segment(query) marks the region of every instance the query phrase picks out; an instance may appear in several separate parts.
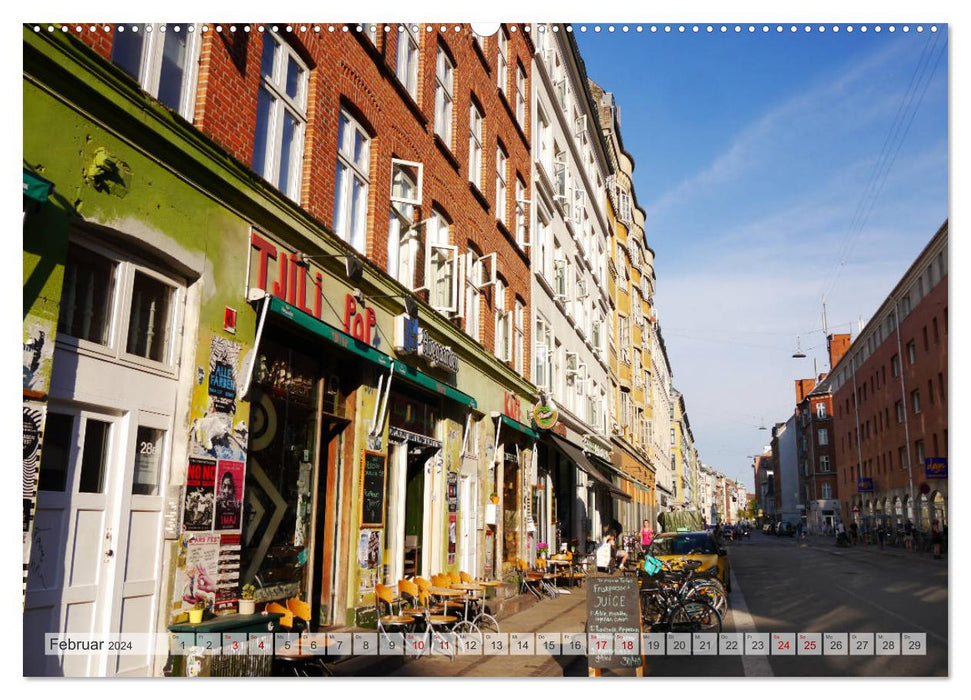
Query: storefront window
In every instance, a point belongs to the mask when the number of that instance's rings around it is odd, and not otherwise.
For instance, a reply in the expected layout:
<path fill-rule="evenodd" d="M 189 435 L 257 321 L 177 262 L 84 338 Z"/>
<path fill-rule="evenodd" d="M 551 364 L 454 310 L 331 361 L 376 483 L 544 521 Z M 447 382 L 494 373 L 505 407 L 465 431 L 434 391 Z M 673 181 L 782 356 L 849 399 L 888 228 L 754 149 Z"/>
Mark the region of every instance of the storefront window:
<path fill-rule="evenodd" d="M 321 369 L 314 359 L 293 350 L 286 345 L 264 337 L 254 372 L 250 421 L 251 425 L 246 480 L 241 583 L 255 583 L 258 601 L 305 595 L 309 585 L 307 566 L 310 553 L 312 488 L 315 482 L 314 471 L 317 460 L 317 390 Z"/>

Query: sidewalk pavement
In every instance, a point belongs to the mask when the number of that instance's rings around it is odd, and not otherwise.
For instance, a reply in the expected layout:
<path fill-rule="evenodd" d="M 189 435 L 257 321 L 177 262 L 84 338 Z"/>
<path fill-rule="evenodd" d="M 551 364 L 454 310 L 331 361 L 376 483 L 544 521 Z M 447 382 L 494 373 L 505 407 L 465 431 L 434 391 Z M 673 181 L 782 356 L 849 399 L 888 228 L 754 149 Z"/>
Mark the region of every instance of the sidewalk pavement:
<path fill-rule="evenodd" d="M 586 656 L 551 656 L 530 652 L 530 655 L 457 655 L 452 661 L 447 657 L 423 657 L 359 656 L 330 666 L 335 675 L 342 677 L 354 676 L 487 677 L 561 677 L 565 675 L 587 676 Z M 520 612 L 500 620 L 500 632 L 565 633 L 585 632 L 586 610 L 586 588 L 579 588 L 551 600 L 545 599 Z"/>

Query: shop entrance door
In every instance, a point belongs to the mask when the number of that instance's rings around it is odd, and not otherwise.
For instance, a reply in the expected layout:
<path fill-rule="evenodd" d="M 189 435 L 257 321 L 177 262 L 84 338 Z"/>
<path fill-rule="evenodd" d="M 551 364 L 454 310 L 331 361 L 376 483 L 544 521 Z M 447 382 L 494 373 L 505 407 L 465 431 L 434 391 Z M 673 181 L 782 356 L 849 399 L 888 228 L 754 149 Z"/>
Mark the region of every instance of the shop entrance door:
<path fill-rule="evenodd" d="M 71 655 L 62 657 L 44 655 L 43 645 L 45 633 L 79 634 L 142 633 L 151 631 L 156 607 L 158 558 L 162 500 L 158 492 L 161 459 L 166 443 L 167 421 L 139 411 L 135 420 L 132 415 L 52 402 L 47 415 L 31 564 L 24 615 L 24 674 L 31 675 L 98 676 L 124 674 L 149 675 L 151 656 Z"/>
<path fill-rule="evenodd" d="M 425 464 L 427 460 L 424 451 L 409 449 L 406 464 L 404 518 L 404 576 L 414 576 L 427 573 L 424 559 L 427 555 L 423 542 L 426 514 Z"/>

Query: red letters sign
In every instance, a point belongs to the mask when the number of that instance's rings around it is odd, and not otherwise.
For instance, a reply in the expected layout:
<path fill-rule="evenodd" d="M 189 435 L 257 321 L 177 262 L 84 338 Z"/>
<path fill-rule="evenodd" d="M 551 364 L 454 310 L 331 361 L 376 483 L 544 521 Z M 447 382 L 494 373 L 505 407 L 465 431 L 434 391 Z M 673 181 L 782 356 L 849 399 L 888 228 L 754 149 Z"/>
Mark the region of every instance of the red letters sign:
<path fill-rule="evenodd" d="M 513 393 L 509 392 L 504 392 L 504 414 L 509 417 L 521 423 L 521 410 L 520 403 L 517 396 Z"/>
<path fill-rule="evenodd" d="M 309 279 L 308 268 L 299 263 L 296 255 L 277 250 L 275 245 L 253 232 L 251 236 L 251 244 L 258 252 L 255 286 L 320 319 L 322 312 L 322 274 L 315 273 L 313 280 Z M 270 266 L 269 259 L 277 260 L 276 278 L 271 288 L 267 286 Z M 312 285 L 313 309 L 307 306 L 308 285 Z"/>
<path fill-rule="evenodd" d="M 353 294 L 347 294 L 345 298 L 345 307 L 343 323 L 343 331 L 356 339 L 371 345 L 372 330 L 376 325 L 376 316 L 374 310 L 370 308 L 362 309 L 362 312 L 358 312 L 358 304 Z"/>

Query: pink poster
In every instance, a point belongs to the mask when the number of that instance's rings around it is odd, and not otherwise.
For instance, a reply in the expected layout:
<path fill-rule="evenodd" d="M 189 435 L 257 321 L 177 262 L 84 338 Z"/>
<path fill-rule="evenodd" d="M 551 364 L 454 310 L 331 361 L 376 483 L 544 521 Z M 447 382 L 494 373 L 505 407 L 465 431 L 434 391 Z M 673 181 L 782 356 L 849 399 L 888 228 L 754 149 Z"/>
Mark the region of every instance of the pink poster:
<path fill-rule="evenodd" d="M 239 530 L 241 526 L 241 507 L 243 495 L 243 462 L 231 460 L 219 460 L 216 479 L 215 530 Z"/>

